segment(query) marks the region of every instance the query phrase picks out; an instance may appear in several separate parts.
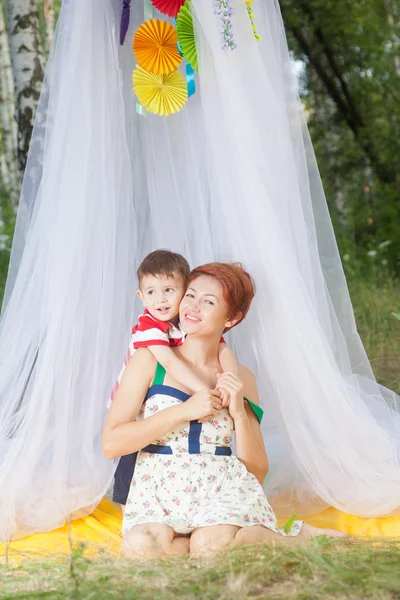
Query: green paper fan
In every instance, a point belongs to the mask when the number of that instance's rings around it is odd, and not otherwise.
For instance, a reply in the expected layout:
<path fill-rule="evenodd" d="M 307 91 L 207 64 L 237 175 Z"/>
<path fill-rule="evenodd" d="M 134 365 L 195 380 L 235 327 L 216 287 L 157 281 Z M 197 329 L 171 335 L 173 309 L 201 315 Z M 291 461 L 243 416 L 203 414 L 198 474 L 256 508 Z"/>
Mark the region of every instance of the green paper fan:
<path fill-rule="evenodd" d="M 195 38 L 194 27 L 191 12 L 191 4 L 189 0 L 187 0 L 180 10 L 176 20 L 176 27 L 180 48 L 183 55 L 192 68 L 198 71 L 198 59 Z"/>

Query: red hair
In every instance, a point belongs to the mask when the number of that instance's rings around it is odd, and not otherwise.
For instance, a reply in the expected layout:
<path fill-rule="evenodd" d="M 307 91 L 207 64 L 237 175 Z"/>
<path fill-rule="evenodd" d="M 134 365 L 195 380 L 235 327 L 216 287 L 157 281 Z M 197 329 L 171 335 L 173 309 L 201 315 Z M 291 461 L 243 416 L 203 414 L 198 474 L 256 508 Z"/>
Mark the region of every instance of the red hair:
<path fill-rule="evenodd" d="M 233 320 L 242 314 L 236 325 L 244 319 L 248 312 L 253 298 L 255 294 L 255 286 L 249 273 L 243 269 L 240 263 L 219 263 L 215 262 L 199 266 L 192 270 L 187 281 L 188 287 L 197 278 L 203 275 L 215 278 L 219 281 L 223 289 L 223 295 L 228 307 L 228 312 L 227 316 L 228 320 Z"/>

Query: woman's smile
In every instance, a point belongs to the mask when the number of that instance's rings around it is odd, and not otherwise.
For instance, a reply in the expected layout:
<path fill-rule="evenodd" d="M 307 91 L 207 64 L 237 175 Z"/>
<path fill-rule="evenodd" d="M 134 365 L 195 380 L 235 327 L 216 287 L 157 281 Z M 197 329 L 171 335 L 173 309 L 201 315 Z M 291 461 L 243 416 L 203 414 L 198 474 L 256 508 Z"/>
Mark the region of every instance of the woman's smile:
<path fill-rule="evenodd" d="M 193 323 L 198 323 L 202 320 L 200 318 L 192 313 L 188 313 L 190 312 L 184 314 L 184 320 Z"/>

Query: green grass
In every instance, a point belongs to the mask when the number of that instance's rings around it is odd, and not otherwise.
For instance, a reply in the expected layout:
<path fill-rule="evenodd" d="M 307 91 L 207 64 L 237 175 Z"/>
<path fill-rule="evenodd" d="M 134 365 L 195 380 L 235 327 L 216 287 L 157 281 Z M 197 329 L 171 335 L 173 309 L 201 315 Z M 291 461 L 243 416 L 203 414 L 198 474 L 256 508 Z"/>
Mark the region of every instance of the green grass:
<path fill-rule="evenodd" d="M 63 563 L 28 563 L 18 568 L 0 567 L 0 599 L 88 599 L 193 600 L 243 600 L 249 598 L 260 599 L 264 598 L 301 600 L 360 599 L 398 600 L 400 596 L 400 547 L 393 543 L 353 543 L 338 541 L 331 544 L 324 538 L 317 538 L 310 548 L 287 548 L 267 546 L 257 546 L 228 551 L 216 558 L 204 559 L 176 559 L 138 564 L 104 556 L 94 560 L 85 559 L 84 554 Z"/>
<path fill-rule="evenodd" d="M 358 278 L 350 278 L 348 282 L 354 309 L 358 329 L 375 374 L 379 382 L 400 394 L 400 279 L 384 278 L 380 281 L 364 281 Z"/>

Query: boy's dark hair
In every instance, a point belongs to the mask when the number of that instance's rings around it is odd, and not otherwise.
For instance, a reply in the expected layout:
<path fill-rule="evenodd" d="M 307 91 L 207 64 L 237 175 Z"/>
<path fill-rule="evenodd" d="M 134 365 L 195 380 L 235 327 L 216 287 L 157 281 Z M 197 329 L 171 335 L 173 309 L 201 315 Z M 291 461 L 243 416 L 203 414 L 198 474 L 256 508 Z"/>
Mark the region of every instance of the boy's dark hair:
<path fill-rule="evenodd" d="M 146 275 L 152 275 L 154 276 L 163 275 L 171 277 L 175 273 L 181 275 L 185 282 L 188 277 L 190 272 L 190 268 L 188 262 L 182 255 L 166 250 L 156 250 L 146 256 L 140 265 L 137 271 L 138 282 L 140 287 L 142 278 Z"/>

